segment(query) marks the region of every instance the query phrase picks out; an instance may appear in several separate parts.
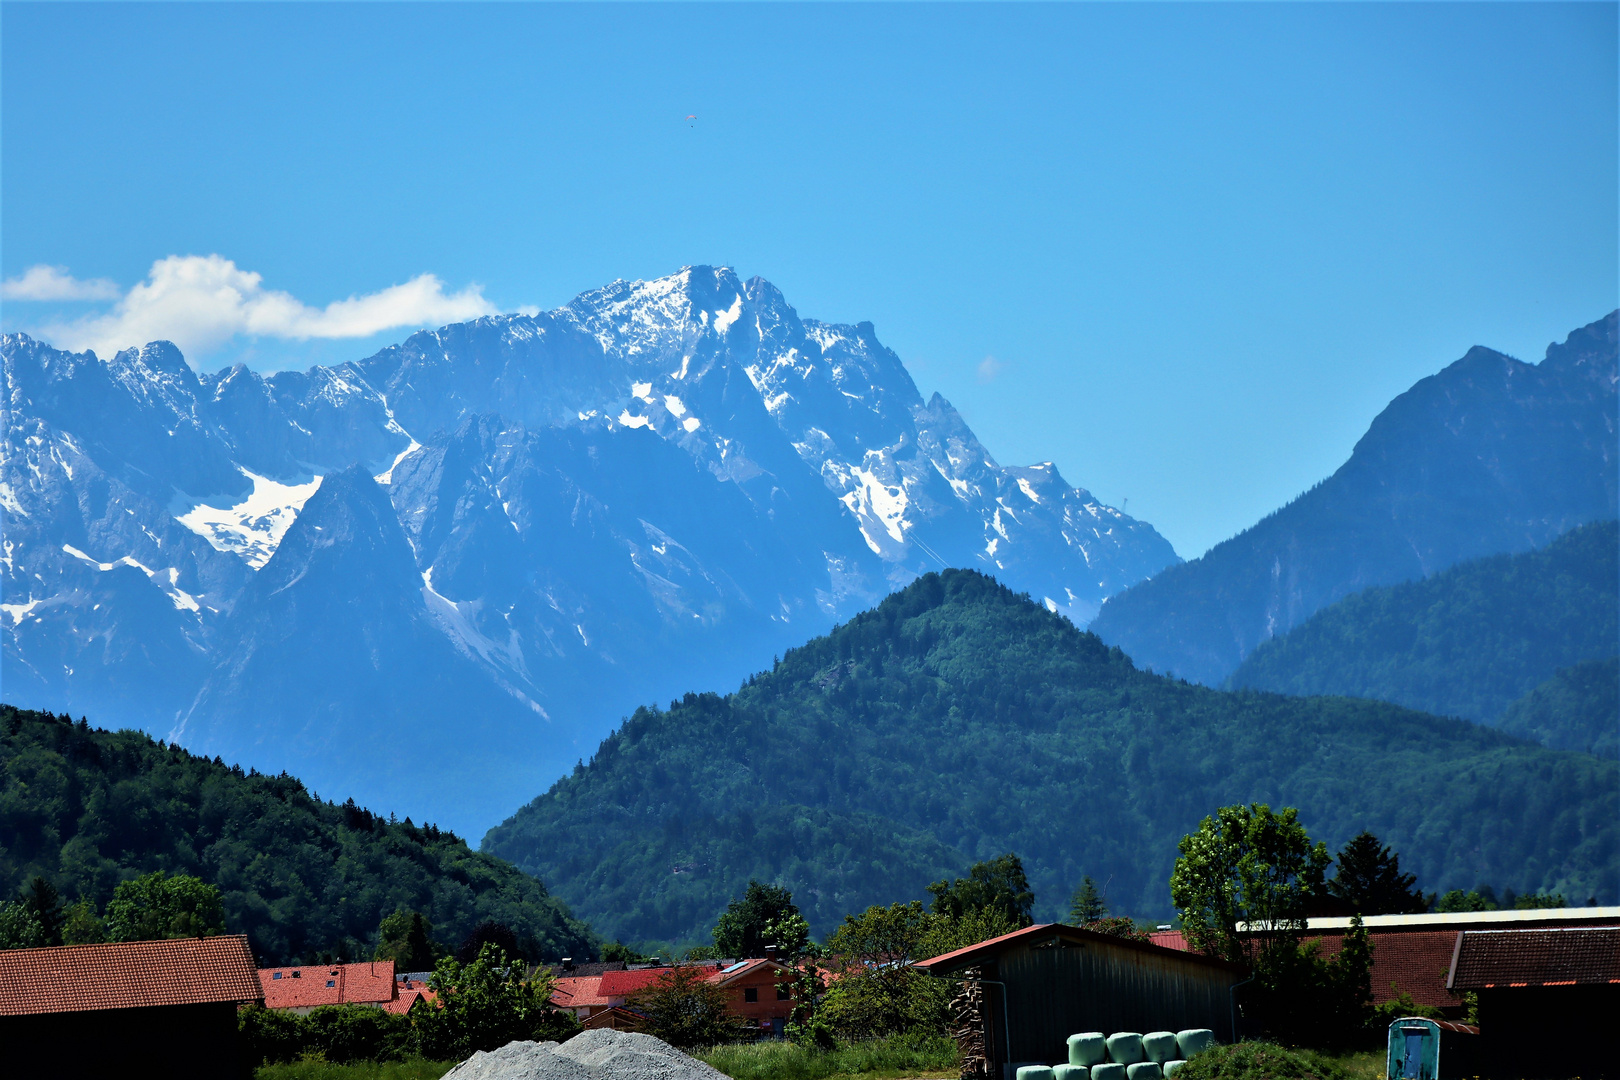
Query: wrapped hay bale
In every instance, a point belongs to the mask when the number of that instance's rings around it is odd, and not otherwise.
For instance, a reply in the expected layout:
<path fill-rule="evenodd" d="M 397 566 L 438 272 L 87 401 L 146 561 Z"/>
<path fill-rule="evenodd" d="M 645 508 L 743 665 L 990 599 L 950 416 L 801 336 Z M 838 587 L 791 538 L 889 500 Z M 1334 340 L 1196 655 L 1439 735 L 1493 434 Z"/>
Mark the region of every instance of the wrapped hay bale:
<path fill-rule="evenodd" d="M 1141 1033 L 1131 1032 L 1120 1032 L 1107 1036 L 1106 1043 L 1110 1060 L 1123 1065 L 1129 1065 L 1142 1062 L 1144 1058 Z"/>
<path fill-rule="evenodd" d="M 1068 1052 L 1068 1060 L 1071 1065 L 1090 1067 L 1104 1062 L 1107 1058 L 1107 1048 L 1105 1036 L 1102 1032 L 1087 1032 L 1069 1036 L 1067 1040 Z"/>
<path fill-rule="evenodd" d="M 1182 1059 L 1187 1059 L 1216 1045 L 1216 1041 L 1212 1029 L 1190 1029 L 1179 1031 L 1176 1036 Z"/>
<path fill-rule="evenodd" d="M 1162 1068 L 1164 1077 L 1167 1079 L 1174 1076 L 1177 1071 L 1187 1062 L 1183 1059 L 1176 1059 L 1164 1063 Z"/>
<path fill-rule="evenodd" d="M 1090 1069 L 1090 1080 L 1127 1080 L 1126 1066 L 1116 1063 L 1109 1062 L 1093 1065 Z"/>
<path fill-rule="evenodd" d="M 1142 1042 L 1144 1057 L 1149 1061 L 1161 1064 L 1181 1056 L 1178 1051 L 1178 1040 L 1175 1033 L 1167 1031 L 1156 1031 L 1143 1035 Z"/>
<path fill-rule="evenodd" d="M 1148 1061 L 1131 1064 L 1126 1067 L 1127 1076 L 1128 1080 L 1162 1080 L 1162 1072 L 1160 1066 L 1157 1062 Z"/>
<path fill-rule="evenodd" d="M 1018 1067 L 1016 1074 L 1017 1080 L 1054 1080 L 1054 1071 L 1050 1066 L 1034 1065 Z"/>
<path fill-rule="evenodd" d="M 1089 1080 L 1089 1067 L 1070 1063 L 1057 1065 L 1053 1068 L 1054 1080 Z"/>

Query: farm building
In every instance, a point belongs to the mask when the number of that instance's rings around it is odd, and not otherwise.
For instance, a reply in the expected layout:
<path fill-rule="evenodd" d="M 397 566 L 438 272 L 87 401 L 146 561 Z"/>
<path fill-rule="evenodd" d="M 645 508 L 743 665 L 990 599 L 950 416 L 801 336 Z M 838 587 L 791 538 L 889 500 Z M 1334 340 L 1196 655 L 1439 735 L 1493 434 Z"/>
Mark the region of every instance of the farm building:
<path fill-rule="evenodd" d="M 1446 985 L 1456 993 L 1477 993 L 1482 1049 L 1494 1075 L 1519 1077 L 1620 1076 L 1620 1064 L 1603 1032 L 1612 1031 L 1620 1006 L 1620 926 L 1518 930 L 1469 930 L 1458 933 Z"/>
<path fill-rule="evenodd" d="M 1050 1065 L 1067 1062 L 1067 1036 L 1082 1032 L 1152 1031 L 1209 1028 L 1224 1042 L 1232 1039 L 1233 1013 L 1232 989 L 1247 976 L 1240 967 L 1201 955 L 1057 924 L 1031 927 L 918 963 L 919 968 L 939 977 L 963 980 L 963 990 L 956 998 L 958 1041 L 964 1046 L 964 1076 L 1003 1077 L 1022 1064 Z"/>
<path fill-rule="evenodd" d="M 164 1076 L 174 1078 L 234 1076 L 240 1067 L 237 1014 L 240 1004 L 260 1001 L 262 994 L 245 936 L 218 937 L 0 951 L 0 1039 L 8 1074 L 64 1076 L 148 1075 L 160 1065 Z"/>
<path fill-rule="evenodd" d="M 1406 994 L 1418 1005 L 1437 1008 L 1449 1019 L 1460 1019 L 1467 1010 L 1462 995 L 1447 988 L 1447 976 L 1459 932 L 1474 930 L 1560 928 L 1620 924 L 1620 906 L 1375 916 L 1363 919 L 1374 948 L 1370 982 L 1375 1006 Z M 1318 942 L 1322 956 L 1336 955 L 1352 922 L 1348 917 L 1309 918 L 1302 939 Z M 1152 934 L 1153 942 L 1172 948 L 1187 949 L 1180 931 L 1168 930 Z"/>

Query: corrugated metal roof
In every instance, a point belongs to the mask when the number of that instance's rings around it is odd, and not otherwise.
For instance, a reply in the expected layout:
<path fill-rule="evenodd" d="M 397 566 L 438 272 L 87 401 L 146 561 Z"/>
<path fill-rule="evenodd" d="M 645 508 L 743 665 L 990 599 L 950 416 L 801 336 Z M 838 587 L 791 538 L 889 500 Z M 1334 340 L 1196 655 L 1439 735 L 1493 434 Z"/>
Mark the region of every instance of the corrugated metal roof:
<path fill-rule="evenodd" d="M 30 949 L 0 950 L 0 1015 L 10 1016 L 220 1002 L 248 1002 L 261 1000 L 262 992 L 246 936 L 230 936 Z"/>
<path fill-rule="evenodd" d="M 1620 924 L 1620 906 L 1536 909 L 1370 916 L 1363 917 L 1363 924 L 1369 929 L 1448 929 L 1457 930 L 1475 926 L 1490 928 L 1504 924 L 1538 924 L 1544 926 L 1607 925 Z M 1347 930 L 1352 922 L 1350 917 L 1323 917 L 1306 919 L 1306 929 L 1310 931 Z"/>
<path fill-rule="evenodd" d="M 1448 988 L 1461 991 L 1506 987 L 1574 985 L 1600 985 L 1620 982 L 1620 926 L 1597 928 L 1576 928 L 1500 931 L 1465 931 L 1459 934 L 1447 982 Z"/>

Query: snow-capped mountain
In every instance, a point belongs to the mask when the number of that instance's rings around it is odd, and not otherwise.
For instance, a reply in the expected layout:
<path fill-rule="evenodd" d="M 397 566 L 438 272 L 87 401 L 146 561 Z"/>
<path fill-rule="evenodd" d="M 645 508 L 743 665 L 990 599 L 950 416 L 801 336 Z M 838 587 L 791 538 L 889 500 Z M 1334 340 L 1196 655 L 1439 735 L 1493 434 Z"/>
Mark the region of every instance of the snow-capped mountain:
<path fill-rule="evenodd" d="M 695 266 L 654 282 L 615 282 L 550 313 L 492 317 L 420 333 L 363 361 L 263 377 L 240 366 L 200 376 L 164 341 L 108 359 L 62 352 L 20 334 L 4 337 L 6 456 L 0 474 L 4 513 L 4 698 L 149 728 L 196 749 L 311 778 L 319 790 L 412 809 L 458 827 L 483 826 L 545 786 L 636 704 L 678 687 L 725 686 L 923 572 L 952 565 L 981 568 L 1084 625 L 1106 597 L 1180 560 L 1156 531 L 1067 484 L 1052 466 L 1000 467 L 943 397 L 926 400 L 868 322 L 851 327 L 801 319 L 770 283 Z"/>

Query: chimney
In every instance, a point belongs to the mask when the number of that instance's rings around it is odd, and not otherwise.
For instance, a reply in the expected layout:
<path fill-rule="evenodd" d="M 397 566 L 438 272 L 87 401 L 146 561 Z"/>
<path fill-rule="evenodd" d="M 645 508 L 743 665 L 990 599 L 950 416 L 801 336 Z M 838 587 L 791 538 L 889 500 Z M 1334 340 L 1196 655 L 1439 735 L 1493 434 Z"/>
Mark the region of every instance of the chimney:
<path fill-rule="evenodd" d="M 774 945 L 767 945 L 764 950 L 766 959 L 773 962 L 777 960 L 778 946 Z"/>
<path fill-rule="evenodd" d="M 570 971 L 574 969 L 574 965 L 572 957 L 563 957 L 561 960 L 561 969 L 564 971 Z"/>

